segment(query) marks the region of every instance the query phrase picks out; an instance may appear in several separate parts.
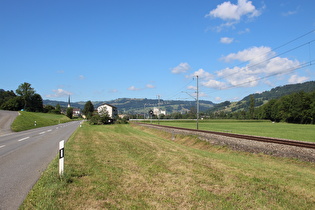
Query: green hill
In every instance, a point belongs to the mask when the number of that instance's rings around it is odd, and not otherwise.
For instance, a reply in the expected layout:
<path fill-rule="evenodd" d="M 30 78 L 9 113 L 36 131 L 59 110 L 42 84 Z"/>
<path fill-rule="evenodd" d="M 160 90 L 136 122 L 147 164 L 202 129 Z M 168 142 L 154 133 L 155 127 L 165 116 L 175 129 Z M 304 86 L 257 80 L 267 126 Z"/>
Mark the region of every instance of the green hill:
<path fill-rule="evenodd" d="M 303 83 L 286 85 L 273 88 L 271 90 L 260 93 L 251 94 L 245 97 L 241 100 L 237 102 L 231 102 L 227 101 L 217 104 L 214 105 L 209 111 L 213 112 L 216 111 L 224 111 L 231 112 L 244 110 L 248 109 L 250 103 L 250 99 L 252 95 L 253 96 L 255 100 L 255 107 L 258 107 L 270 100 L 273 99 L 281 98 L 283 96 L 302 91 L 306 92 L 310 92 L 315 90 L 315 81 L 311 81 Z"/>

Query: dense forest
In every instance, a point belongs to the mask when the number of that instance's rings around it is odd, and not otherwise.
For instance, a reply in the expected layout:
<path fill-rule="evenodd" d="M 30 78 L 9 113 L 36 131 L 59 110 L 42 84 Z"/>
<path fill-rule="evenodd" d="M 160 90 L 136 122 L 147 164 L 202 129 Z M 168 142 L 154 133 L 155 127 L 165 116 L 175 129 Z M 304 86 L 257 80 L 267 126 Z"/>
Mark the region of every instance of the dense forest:
<path fill-rule="evenodd" d="M 265 104 L 255 110 L 255 116 L 260 119 L 269 119 L 278 122 L 282 121 L 290 123 L 313 124 L 315 124 L 315 91 L 307 93 L 301 91 L 299 92 L 284 96 L 278 99 L 273 99 L 269 101 Z"/>

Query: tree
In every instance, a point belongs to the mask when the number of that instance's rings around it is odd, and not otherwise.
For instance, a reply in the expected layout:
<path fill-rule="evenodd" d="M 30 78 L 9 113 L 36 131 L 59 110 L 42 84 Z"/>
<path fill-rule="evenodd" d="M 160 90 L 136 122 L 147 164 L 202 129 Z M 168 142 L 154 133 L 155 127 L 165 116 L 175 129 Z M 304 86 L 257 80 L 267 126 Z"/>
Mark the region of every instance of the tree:
<path fill-rule="evenodd" d="M 251 95 L 250 98 L 250 102 L 249 113 L 250 119 L 254 119 L 254 116 L 255 112 L 254 114 L 255 110 L 255 99 L 253 95 Z"/>
<path fill-rule="evenodd" d="M 2 89 L 0 89 L 0 106 L 9 100 L 16 97 L 16 95 L 12 90 L 10 91 L 6 91 Z"/>
<path fill-rule="evenodd" d="M 100 111 L 99 109 L 99 113 L 100 119 L 103 124 L 107 124 L 111 122 L 111 119 L 108 112 L 106 107 L 104 105 Z"/>
<path fill-rule="evenodd" d="M 17 97 L 11 98 L 0 106 L 1 109 L 14 111 L 18 111 L 22 109 L 23 107 L 23 99 L 19 96 Z"/>
<path fill-rule="evenodd" d="M 71 119 L 73 118 L 73 108 L 72 107 L 68 107 L 66 111 L 66 116 Z"/>
<path fill-rule="evenodd" d="M 35 92 L 35 90 L 30 86 L 32 85 L 26 82 L 22 83 L 24 84 L 19 85 L 18 89 L 16 91 L 17 95 L 21 96 L 22 100 L 23 98 L 24 104 L 24 108 L 26 111 L 29 107 L 30 101 L 32 96 L 34 96 Z"/>
<path fill-rule="evenodd" d="M 44 108 L 43 110 L 43 102 L 42 97 L 38 94 L 34 94 L 34 95 L 30 97 L 30 99 L 28 111 L 35 112 L 43 112 Z"/>
<path fill-rule="evenodd" d="M 83 111 L 82 109 L 82 113 L 88 118 L 86 119 L 90 119 L 92 116 L 94 111 L 94 107 L 91 101 L 87 101 L 85 105 Z"/>
<path fill-rule="evenodd" d="M 55 111 L 57 114 L 61 114 L 61 107 L 59 103 L 56 105 Z"/>

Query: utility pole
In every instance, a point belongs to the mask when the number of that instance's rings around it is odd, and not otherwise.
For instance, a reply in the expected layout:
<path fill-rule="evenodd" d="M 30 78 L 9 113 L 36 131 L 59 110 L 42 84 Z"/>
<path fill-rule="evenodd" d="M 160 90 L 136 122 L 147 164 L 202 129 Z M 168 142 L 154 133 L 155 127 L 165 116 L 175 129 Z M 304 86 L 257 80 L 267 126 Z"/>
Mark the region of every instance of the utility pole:
<path fill-rule="evenodd" d="M 160 95 L 158 95 L 158 124 L 160 124 L 159 119 L 160 121 Z"/>
<path fill-rule="evenodd" d="M 197 121 L 196 119 L 197 123 L 197 131 L 199 128 L 199 123 L 198 125 L 199 115 L 199 88 L 198 79 L 198 75 L 196 76 L 197 80 Z"/>

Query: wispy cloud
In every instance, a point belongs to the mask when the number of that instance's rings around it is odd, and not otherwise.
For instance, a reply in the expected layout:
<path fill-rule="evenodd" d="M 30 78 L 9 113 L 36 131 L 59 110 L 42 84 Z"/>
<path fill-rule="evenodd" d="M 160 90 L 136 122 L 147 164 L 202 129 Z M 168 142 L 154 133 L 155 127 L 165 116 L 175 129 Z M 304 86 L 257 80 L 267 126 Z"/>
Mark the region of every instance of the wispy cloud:
<path fill-rule="evenodd" d="M 131 86 L 127 89 L 131 91 L 135 91 L 142 90 L 140 88 L 136 88 L 135 86 Z"/>
<path fill-rule="evenodd" d="M 234 40 L 234 38 L 224 37 L 223 36 L 220 40 L 221 43 L 226 44 L 231 44 Z"/>
<path fill-rule="evenodd" d="M 179 65 L 171 69 L 171 71 L 173 74 L 177 74 L 184 73 L 190 70 L 191 68 L 189 64 L 187 63 L 180 63 Z"/>
<path fill-rule="evenodd" d="M 148 89 L 154 89 L 155 87 L 155 86 L 151 84 L 147 84 L 145 87 L 141 88 L 136 87 L 134 86 L 130 86 L 128 89 L 128 90 L 133 91 L 138 91 Z"/>
<path fill-rule="evenodd" d="M 53 94 L 46 95 L 46 97 L 51 98 L 58 98 L 67 96 L 72 95 L 74 94 L 70 92 L 62 89 L 58 89 L 56 90 L 51 90 L 55 93 Z"/>
<path fill-rule="evenodd" d="M 146 87 L 146 88 L 151 89 L 155 88 L 155 86 L 151 84 L 147 84 Z"/>
<path fill-rule="evenodd" d="M 309 81 L 309 77 L 305 77 L 296 75 L 292 75 L 289 79 L 288 81 L 290 84 L 294 84 L 306 82 L 308 79 Z"/>
<path fill-rule="evenodd" d="M 64 74 L 66 72 L 63 70 L 58 70 L 57 73 L 60 74 Z"/>
<path fill-rule="evenodd" d="M 108 92 L 111 93 L 117 93 L 120 92 L 116 89 L 112 89 Z"/>
<path fill-rule="evenodd" d="M 84 80 L 86 78 L 82 75 L 79 75 L 79 80 Z"/>

